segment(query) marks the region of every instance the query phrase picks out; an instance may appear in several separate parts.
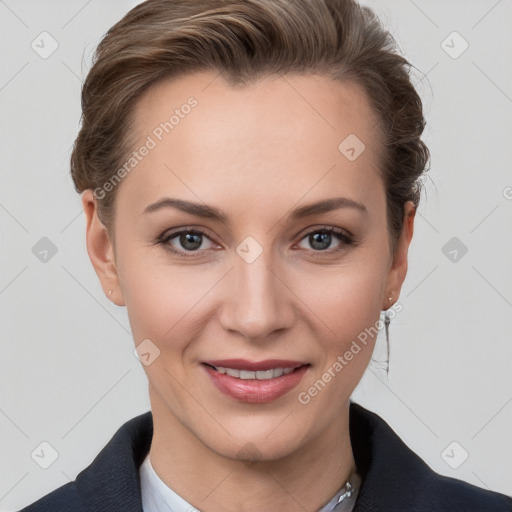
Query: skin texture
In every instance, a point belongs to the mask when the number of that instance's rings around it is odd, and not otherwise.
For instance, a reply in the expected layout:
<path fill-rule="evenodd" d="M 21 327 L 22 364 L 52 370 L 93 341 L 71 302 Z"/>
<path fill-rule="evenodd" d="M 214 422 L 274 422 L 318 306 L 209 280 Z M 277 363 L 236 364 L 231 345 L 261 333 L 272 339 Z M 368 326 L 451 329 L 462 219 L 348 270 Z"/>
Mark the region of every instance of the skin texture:
<path fill-rule="evenodd" d="M 198 103 L 118 185 L 114 230 L 110 235 L 97 217 L 96 202 L 90 189 L 81 195 L 86 216 L 88 253 L 106 294 L 115 304 L 126 306 L 136 346 L 147 338 L 159 348 L 161 354 L 145 368 L 155 428 L 149 457 L 159 477 L 194 506 L 206 512 L 317 510 L 343 485 L 355 467 L 348 430 L 349 398 L 371 360 L 374 338 L 305 406 L 297 399 L 300 392 L 307 391 L 366 328 L 376 325 L 380 312 L 397 301 L 407 270 L 407 252 L 413 234 L 414 210 L 411 201 L 405 205 L 406 220 L 394 262 L 389 249 L 384 185 L 379 173 L 379 137 L 376 118 L 363 91 L 357 86 L 314 75 L 291 75 L 263 78 L 243 87 L 231 87 L 218 75 L 202 71 L 157 84 L 138 101 L 133 129 L 142 144 L 155 128 L 193 95 Z M 239 357 L 252 361 L 279 358 L 311 364 L 297 387 L 271 403 L 258 404 L 237 402 L 214 387 L 201 361 Z M 156 241 L 164 233 L 176 228 L 201 229 L 206 235 L 194 258 L 174 254 Z M 169 207 L 143 214 L 145 207 L 166 196 L 211 205 L 226 212 L 227 222 L 200 218 Z M 367 212 L 344 208 L 291 221 L 288 214 L 295 208 L 332 197 L 346 197 L 364 204 Z M 322 252 L 308 235 L 330 226 L 349 232 L 357 243 L 349 245 L 333 236 L 330 245 Z M 349 134 L 356 134 L 367 148 L 356 160 L 350 161 L 337 148 Z M 235 249 L 250 235 L 262 247 L 262 253 L 249 264 Z M 167 242 L 167 246 L 186 252 L 178 237 Z"/>

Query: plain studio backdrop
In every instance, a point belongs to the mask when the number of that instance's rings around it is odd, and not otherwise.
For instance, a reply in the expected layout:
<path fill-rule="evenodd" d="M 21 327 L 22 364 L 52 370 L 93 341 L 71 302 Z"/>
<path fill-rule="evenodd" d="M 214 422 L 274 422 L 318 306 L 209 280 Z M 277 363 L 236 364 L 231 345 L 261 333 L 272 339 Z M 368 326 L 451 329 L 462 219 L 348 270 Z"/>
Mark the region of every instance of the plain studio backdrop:
<path fill-rule="evenodd" d="M 425 139 L 432 153 L 431 168 L 418 214 L 409 259 L 409 271 L 399 300 L 404 308 L 390 323 L 391 359 L 389 376 L 380 368 L 385 358 L 385 336 L 381 331 L 372 363 L 355 393 L 353 399 L 381 415 L 414 451 L 438 472 L 511 495 L 512 359 L 512 141 L 512 1 L 373 0 L 364 2 L 375 9 L 398 42 L 404 54 L 415 65 L 414 80 L 423 99 L 428 123 Z M 0 309 L 1 313 L 0 400 L 0 510 L 15 510 L 71 480 L 88 465 L 123 422 L 149 409 L 147 379 L 136 356 L 125 308 L 116 307 L 104 296 L 86 252 L 84 215 L 69 174 L 69 154 L 79 126 L 81 82 L 88 71 L 93 50 L 107 29 L 139 2 L 87 0 L 0 0 L 0 35 L 2 62 L 0 69 L 1 239 Z"/>

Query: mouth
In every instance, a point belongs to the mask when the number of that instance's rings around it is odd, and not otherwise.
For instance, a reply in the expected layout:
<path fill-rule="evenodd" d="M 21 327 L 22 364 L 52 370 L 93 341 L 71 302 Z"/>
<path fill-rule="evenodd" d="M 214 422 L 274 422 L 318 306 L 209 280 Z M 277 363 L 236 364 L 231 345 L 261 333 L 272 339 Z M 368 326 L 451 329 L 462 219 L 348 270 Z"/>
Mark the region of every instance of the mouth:
<path fill-rule="evenodd" d="M 309 363 L 285 360 L 269 360 L 258 362 L 253 362 L 242 360 L 224 360 L 220 361 L 207 361 L 202 364 L 214 385 L 224 394 L 238 401 L 250 403 L 264 403 L 271 402 L 284 395 L 296 387 L 309 367 Z"/>

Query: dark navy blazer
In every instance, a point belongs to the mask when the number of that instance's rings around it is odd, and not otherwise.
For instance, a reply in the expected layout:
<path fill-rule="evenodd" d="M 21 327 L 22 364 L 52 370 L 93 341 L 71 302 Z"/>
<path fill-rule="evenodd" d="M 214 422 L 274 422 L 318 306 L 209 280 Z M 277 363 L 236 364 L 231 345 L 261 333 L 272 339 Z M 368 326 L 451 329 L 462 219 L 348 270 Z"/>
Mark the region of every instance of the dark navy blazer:
<path fill-rule="evenodd" d="M 512 512 L 512 498 L 503 494 L 487 491 L 459 480 L 438 475 L 402 442 L 382 418 L 352 401 L 350 407 L 350 435 L 356 466 L 363 480 L 353 512 Z M 80 472 L 74 481 L 61 486 L 22 510 L 21 512 L 142 512 L 142 505 L 138 469 L 150 448 L 153 431 L 152 413 L 149 411 L 126 422 L 118 430 L 89 466 Z"/>

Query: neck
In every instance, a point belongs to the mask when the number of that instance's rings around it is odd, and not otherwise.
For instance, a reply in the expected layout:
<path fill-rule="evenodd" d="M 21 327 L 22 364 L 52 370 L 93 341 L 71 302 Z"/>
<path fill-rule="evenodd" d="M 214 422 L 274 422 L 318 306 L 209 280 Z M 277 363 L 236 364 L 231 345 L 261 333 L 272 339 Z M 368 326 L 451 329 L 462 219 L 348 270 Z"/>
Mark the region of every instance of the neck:
<path fill-rule="evenodd" d="M 343 486 L 355 469 L 349 434 L 349 404 L 343 409 L 343 413 L 319 436 L 290 454 L 275 460 L 243 461 L 225 457 L 209 448 L 184 426 L 150 390 L 150 394 L 154 431 L 149 456 L 156 473 L 169 487 L 192 505 L 204 512 L 246 512 L 264 510 L 275 510 L 290 512 L 299 510 L 316 511 L 323 505 Z"/>

